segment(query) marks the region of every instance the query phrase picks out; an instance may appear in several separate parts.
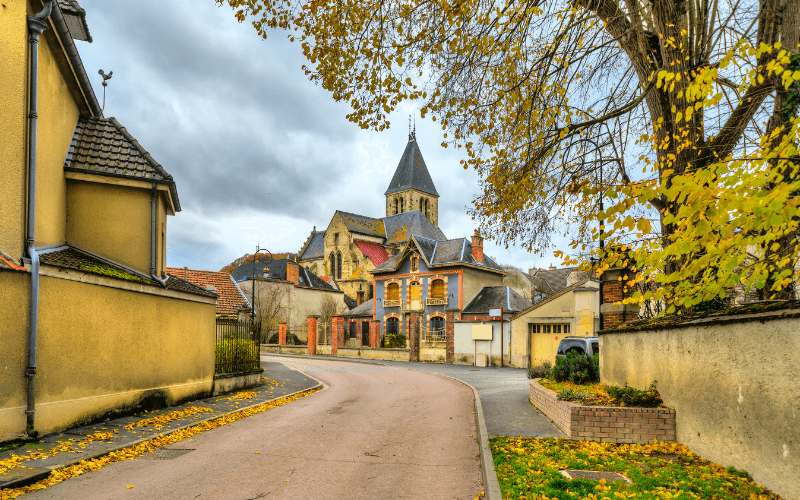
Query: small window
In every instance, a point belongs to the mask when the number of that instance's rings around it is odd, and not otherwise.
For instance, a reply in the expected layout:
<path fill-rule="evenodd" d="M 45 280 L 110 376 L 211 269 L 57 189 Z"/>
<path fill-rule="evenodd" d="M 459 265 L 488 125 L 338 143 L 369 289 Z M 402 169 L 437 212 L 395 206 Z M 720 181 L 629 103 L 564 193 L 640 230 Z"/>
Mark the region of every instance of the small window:
<path fill-rule="evenodd" d="M 552 333 L 551 330 L 551 325 L 542 325 L 542 333 L 548 334 Z"/>
<path fill-rule="evenodd" d="M 357 322 L 355 321 L 350 321 L 349 324 L 349 338 L 353 339 L 357 338 Z"/>
<path fill-rule="evenodd" d="M 561 325 L 553 325 L 553 333 L 557 334 L 561 334 Z"/>
<path fill-rule="evenodd" d="M 570 330 L 570 324 L 565 324 L 564 327 L 564 333 L 567 334 L 571 333 Z"/>
<path fill-rule="evenodd" d="M 411 259 L 411 271 L 414 272 L 418 272 L 419 268 L 418 263 L 418 257 L 416 256 L 412 256 Z"/>
<path fill-rule="evenodd" d="M 334 245 L 338 245 L 339 243 L 339 233 L 335 233 L 334 236 Z"/>

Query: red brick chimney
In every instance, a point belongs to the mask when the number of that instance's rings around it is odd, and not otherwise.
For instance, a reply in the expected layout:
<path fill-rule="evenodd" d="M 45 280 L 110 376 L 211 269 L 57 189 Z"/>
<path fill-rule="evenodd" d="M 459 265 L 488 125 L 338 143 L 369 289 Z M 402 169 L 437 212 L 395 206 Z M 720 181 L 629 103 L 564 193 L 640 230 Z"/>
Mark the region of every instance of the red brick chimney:
<path fill-rule="evenodd" d="M 286 268 L 286 280 L 291 282 L 299 286 L 299 267 L 297 263 L 287 259 Z"/>
<path fill-rule="evenodd" d="M 472 238 L 472 254 L 475 260 L 480 263 L 483 263 L 483 239 L 480 235 L 479 231 L 476 229 Z"/>
<path fill-rule="evenodd" d="M 358 306 L 362 305 L 364 301 L 364 296 L 365 292 L 360 290 L 358 291 L 357 292 L 357 297 L 356 301 Z"/>

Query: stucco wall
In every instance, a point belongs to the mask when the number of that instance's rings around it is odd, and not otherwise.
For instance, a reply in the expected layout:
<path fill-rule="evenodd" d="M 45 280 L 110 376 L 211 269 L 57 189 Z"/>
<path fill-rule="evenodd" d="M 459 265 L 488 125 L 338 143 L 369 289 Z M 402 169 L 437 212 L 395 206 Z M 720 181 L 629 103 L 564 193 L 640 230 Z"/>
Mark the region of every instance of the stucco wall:
<path fill-rule="evenodd" d="M 136 404 L 145 396 L 154 396 L 170 402 L 204 394 L 211 390 L 214 370 L 215 308 L 213 301 L 205 303 L 125 290 L 46 276 L 41 278 L 36 385 L 36 429 L 42 433 L 50 433 L 111 410 Z M 0 328 L 4 347 L 0 353 L 0 364 L 3 368 L 0 382 L 0 440 L 25 432 L 25 369 L 27 353 L 27 317 L 23 303 L 27 299 L 29 278 L 0 273 L 0 298 L 13 304 L 14 317 Z M 117 281 L 103 278 L 107 284 Z"/>
<path fill-rule="evenodd" d="M 454 363 L 459 364 L 474 364 L 474 357 L 475 353 L 491 356 L 491 362 L 492 366 L 500 366 L 500 321 L 495 321 L 491 322 L 487 321 L 456 321 L 454 327 Z M 480 340 L 474 341 L 472 338 L 472 326 L 481 324 L 492 325 L 492 340 Z M 505 365 L 510 363 L 508 343 L 509 330 L 510 324 L 505 321 L 503 325 L 505 347 L 504 352 L 505 356 L 504 361 Z"/>
<path fill-rule="evenodd" d="M 459 306 L 465 308 L 484 286 L 501 286 L 503 283 L 503 276 L 499 274 L 492 272 L 483 271 L 476 269 L 465 267 L 464 272 L 463 297 L 463 303 Z"/>
<path fill-rule="evenodd" d="M 299 287 L 295 287 L 292 283 L 283 281 L 269 281 L 257 280 L 256 285 L 256 294 L 259 299 L 257 306 L 258 311 L 258 304 L 270 304 L 270 295 L 275 294 L 282 299 L 279 316 L 281 322 L 287 322 L 287 329 L 303 340 L 307 340 L 307 331 L 305 327 L 308 316 L 314 314 L 320 314 L 321 306 L 325 296 L 331 297 L 334 301 L 338 311 L 344 312 L 347 308 L 344 304 L 344 294 L 339 291 L 327 291 Z M 247 297 L 251 296 L 252 281 L 245 281 L 240 283 L 240 287 Z M 277 333 L 277 321 L 274 328 Z"/>
<path fill-rule="evenodd" d="M 67 212 L 67 242 L 112 259 L 149 275 L 151 225 L 150 202 L 151 194 L 149 190 L 101 183 L 72 180 L 68 180 Z M 157 233 L 160 234 L 161 227 L 157 224 Z M 157 252 L 160 253 L 160 244 L 157 244 Z M 159 195 L 159 199 L 163 205 L 163 199 Z"/>
<path fill-rule="evenodd" d="M 601 334 L 601 381 L 606 384 L 623 385 L 644 389 L 654 380 L 666 405 L 676 409 L 677 439 L 702 457 L 724 465 L 747 470 L 757 482 L 788 498 L 800 498 L 800 417 L 800 365 L 798 361 L 800 350 L 800 319 L 748 320 L 741 318 L 742 322 L 645 332 Z"/>

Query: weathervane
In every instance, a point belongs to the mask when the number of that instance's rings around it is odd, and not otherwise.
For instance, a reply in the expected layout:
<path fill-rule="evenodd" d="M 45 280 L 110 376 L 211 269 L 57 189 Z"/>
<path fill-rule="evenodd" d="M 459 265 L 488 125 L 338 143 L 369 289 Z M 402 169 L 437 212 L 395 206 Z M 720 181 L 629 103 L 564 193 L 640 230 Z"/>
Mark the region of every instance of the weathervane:
<path fill-rule="evenodd" d="M 103 80 L 102 84 L 104 93 L 103 94 L 103 103 L 102 110 L 104 110 L 105 104 L 105 96 L 107 84 L 107 80 L 111 79 L 113 74 L 113 71 L 108 71 L 110 72 L 106 75 L 102 69 L 101 69 L 97 72 L 102 76 Z"/>

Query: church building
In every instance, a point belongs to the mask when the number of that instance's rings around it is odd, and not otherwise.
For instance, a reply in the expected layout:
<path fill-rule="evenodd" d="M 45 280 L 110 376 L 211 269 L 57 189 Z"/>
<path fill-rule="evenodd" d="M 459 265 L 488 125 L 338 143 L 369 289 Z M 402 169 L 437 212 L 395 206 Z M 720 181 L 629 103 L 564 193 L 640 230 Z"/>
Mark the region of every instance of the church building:
<path fill-rule="evenodd" d="M 343 291 L 359 305 L 374 295 L 372 270 L 386 262 L 400 251 L 414 235 L 436 241 L 445 241 L 446 237 L 438 227 L 438 194 L 421 153 L 413 132 L 385 193 L 386 209 L 385 217 L 377 218 L 340 211 L 335 212 L 327 228 L 323 232 L 314 229 L 298 254 L 299 263 Z"/>

